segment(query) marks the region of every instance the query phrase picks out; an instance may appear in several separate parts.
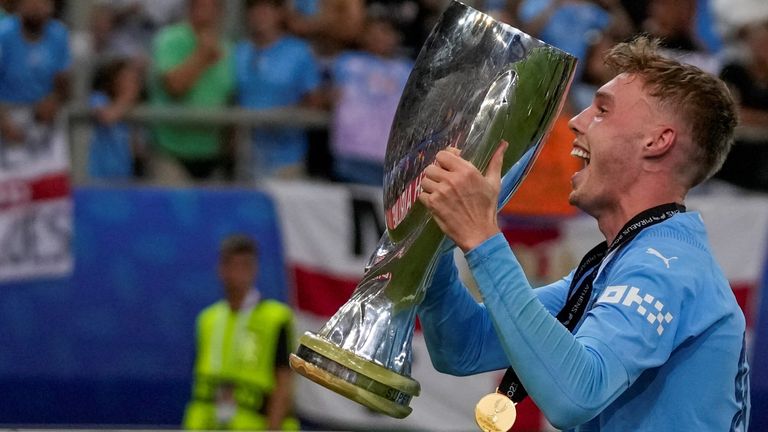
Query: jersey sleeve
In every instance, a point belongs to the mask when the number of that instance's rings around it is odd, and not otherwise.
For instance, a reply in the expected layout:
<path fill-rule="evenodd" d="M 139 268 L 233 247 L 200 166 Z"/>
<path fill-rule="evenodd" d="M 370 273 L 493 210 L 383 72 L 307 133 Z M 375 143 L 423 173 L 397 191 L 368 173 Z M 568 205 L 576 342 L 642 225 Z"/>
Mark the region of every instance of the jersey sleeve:
<path fill-rule="evenodd" d="M 556 316 L 564 306 L 567 299 L 570 286 L 574 271 L 573 271 L 565 277 L 548 285 L 547 285 L 534 289 L 534 292 L 539 300 L 549 312 L 551 315 Z"/>
<path fill-rule="evenodd" d="M 275 368 L 289 367 L 290 342 L 289 337 L 290 332 L 287 323 L 281 327 L 277 341 L 275 364 Z"/>
<path fill-rule="evenodd" d="M 426 295 L 418 310 L 420 320 L 432 362 L 438 370 L 456 375 L 463 375 L 505 368 L 510 365 L 492 323 L 485 305 L 477 302 L 469 293 L 459 278 L 454 262 L 452 249 L 441 256 Z M 557 314 L 565 303 L 572 275 L 568 276 L 549 285 L 533 290 L 541 302 L 552 315 Z M 521 275 L 521 281 L 530 289 L 525 277 Z"/>
<path fill-rule="evenodd" d="M 629 384 L 624 366 L 613 351 L 586 347 L 552 315 L 528 284 L 521 268 L 502 235 L 498 234 L 465 255 L 476 280 L 493 325 L 509 363 L 513 367 L 529 394 L 551 423 L 559 429 L 567 429 L 583 423 L 594 417 L 621 393 Z M 551 288 L 563 290 L 562 283 Z"/>
<path fill-rule="evenodd" d="M 460 280 L 454 262 L 452 251 L 448 251 L 440 257 L 431 282 L 427 287 L 425 297 L 417 311 L 432 364 L 438 371 L 455 375 L 466 375 L 504 368 L 509 364 L 484 306 L 478 303 L 469 293 Z"/>

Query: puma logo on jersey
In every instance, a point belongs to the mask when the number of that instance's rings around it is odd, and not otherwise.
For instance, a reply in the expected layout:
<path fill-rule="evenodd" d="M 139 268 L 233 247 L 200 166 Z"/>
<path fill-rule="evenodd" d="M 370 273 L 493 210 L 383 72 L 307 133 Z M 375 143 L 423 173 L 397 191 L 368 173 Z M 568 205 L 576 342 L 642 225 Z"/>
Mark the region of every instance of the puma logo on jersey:
<path fill-rule="evenodd" d="M 670 261 L 678 259 L 678 257 L 673 257 L 667 258 L 663 256 L 660 252 L 653 248 L 647 248 L 646 253 L 650 254 L 659 258 L 663 261 L 667 269 L 671 268 L 670 267 Z"/>

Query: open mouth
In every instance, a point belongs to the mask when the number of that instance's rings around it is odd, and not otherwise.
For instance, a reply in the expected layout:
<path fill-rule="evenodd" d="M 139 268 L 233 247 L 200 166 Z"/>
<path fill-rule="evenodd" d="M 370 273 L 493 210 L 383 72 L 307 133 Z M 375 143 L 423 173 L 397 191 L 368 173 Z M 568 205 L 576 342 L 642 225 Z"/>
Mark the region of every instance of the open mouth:
<path fill-rule="evenodd" d="M 580 159 L 584 162 L 584 166 L 582 167 L 585 167 L 589 165 L 590 157 L 590 153 L 586 150 L 581 147 L 574 146 L 570 154 L 575 157 Z"/>

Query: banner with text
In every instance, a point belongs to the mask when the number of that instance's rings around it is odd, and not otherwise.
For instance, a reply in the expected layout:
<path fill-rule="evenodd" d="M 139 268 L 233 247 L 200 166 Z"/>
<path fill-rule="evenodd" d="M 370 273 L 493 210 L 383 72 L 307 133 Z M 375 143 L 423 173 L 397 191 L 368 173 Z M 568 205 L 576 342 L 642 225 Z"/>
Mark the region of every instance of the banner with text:
<path fill-rule="evenodd" d="M 24 137 L 16 142 L 0 136 L 0 282 L 29 278 L 62 276 L 70 273 L 73 265 L 71 250 L 72 224 L 72 204 L 70 188 L 68 147 L 63 127 L 56 125 L 47 125 L 36 122 L 31 108 L 10 108 L 6 113 Z"/>

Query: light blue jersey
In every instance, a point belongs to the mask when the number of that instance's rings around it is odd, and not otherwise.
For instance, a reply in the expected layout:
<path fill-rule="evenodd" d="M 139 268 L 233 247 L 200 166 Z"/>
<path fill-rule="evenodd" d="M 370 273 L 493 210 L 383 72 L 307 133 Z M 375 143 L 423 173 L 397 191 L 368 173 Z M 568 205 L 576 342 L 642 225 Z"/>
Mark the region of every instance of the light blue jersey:
<path fill-rule="evenodd" d="M 25 39 L 22 34 L 21 23 L 18 15 L 0 21 L 0 101 L 16 104 L 32 104 L 41 100 L 54 90 L 54 79 L 56 75 L 66 70 L 70 64 L 70 52 L 68 42 L 68 33 L 64 25 L 55 20 L 50 20 L 46 25 L 40 40 L 32 42 Z"/>
<path fill-rule="evenodd" d="M 131 127 L 125 122 L 121 120 L 110 124 L 95 123 L 89 148 L 88 171 L 90 177 L 101 179 L 124 180 L 130 179 L 133 175 L 131 141 Z M 90 108 L 99 109 L 108 106 L 110 101 L 107 95 L 102 92 L 94 92 L 90 98 Z"/>
<path fill-rule="evenodd" d="M 260 48 L 248 40 L 237 44 L 235 52 L 237 99 L 239 105 L 247 108 L 260 109 L 291 106 L 297 106 L 306 95 L 317 88 L 320 82 L 319 69 L 308 44 L 303 40 L 292 37 L 283 37 L 266 48 Z M 303 162 L 306 156 L 307 146 L 307 137 L 302 129 L 260 129 L 253 132 L 254 149 L 258 164 L 256 168 L 263 174 L 268 174 L 278 168 Z"/>
<path fill-rule="evenodd" d="M 640 232 L 636 238 L 604 261 L 596 278 L 588 310 L 572 334 L 554 317 L 565 304 L 572 276 L 533 291 L 504 238 L 498 234 L 465 255 L 485 301 L 478 305 L 460 284 L 450 256 L 443 257 L 418 313 L 432 360 L 437 369 L 451 374 L 464 375 L 513 366 L 527 391 L 551 423 L 559 428 L 580 431 L 746 431 L 749 415 L 749 386 L 744 337 L 745 319 L 722 272 L 710 250 L 702 220 L 697 213 L 682 213 Z"/>

